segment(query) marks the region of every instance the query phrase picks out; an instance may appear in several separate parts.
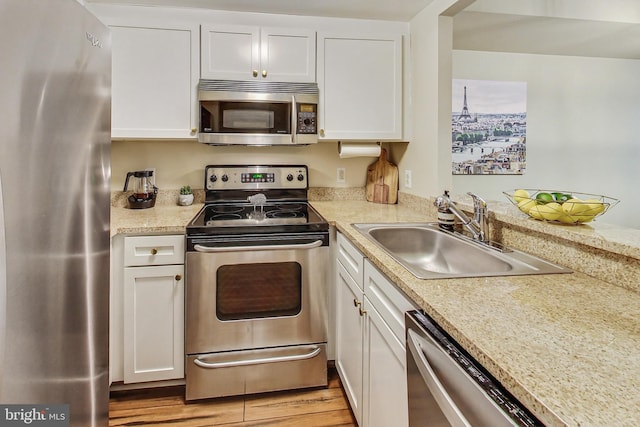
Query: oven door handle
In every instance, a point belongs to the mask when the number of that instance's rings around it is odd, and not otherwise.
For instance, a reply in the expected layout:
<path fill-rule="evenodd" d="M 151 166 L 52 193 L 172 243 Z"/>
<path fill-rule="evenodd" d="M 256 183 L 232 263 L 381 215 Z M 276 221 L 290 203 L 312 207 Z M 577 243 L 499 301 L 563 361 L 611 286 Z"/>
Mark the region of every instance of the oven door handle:
<path fill-rule="evenodd" d="M 248 246 L 213 247 L 199 244 L 194 245 L 194 250 L 198 252 L 213 253 L 229 252 L 248 251 L 282 250 L 288 250 L 311 249 L 322 246 L 323 242 L 322 240 L 317 240 L 309 243 L 301 244 L 270 245 Z"/>
<path fill-rule="evenodd" d="M 252 359 L 218 362 L 205 362 L 197 358 L 193 360 L 197 366 L 208 369 L 225 368 L 254 365 L 260 364 L 282 362 L 289 362 L 310 359 L 318 355 L 321 351 L 321 347 L 315 347 L 313 350 L 307 353 L 294 355 L 269 357 Z"/>

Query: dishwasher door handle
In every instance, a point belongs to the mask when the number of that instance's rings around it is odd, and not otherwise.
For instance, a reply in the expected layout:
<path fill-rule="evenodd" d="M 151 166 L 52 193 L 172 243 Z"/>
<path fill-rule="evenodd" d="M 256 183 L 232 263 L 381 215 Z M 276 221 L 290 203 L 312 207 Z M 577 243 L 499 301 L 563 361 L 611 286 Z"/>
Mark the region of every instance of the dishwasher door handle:
<path fill-rule="evenodd" d="M 425 383 L 429 389 L 441 410 L 451 425 L 453 427 L 473 427 L 467 420 L 447 392 L 430 365 L 421 348 L 420 343 L 423 339 L 416 333 L 412 329 L 407 329 L 407 346 Z"/>
<path fill-rule="evenodd" d="M 211 253 L 231 252 L 248 251 L 287 250 L 313 249 L 322 246 L 323 242 L 322 240 L 317 240 L 312 242 L 303 244 L 266 245 L 252 246 L 240 246 L 218 247 L 207 246 L 198 244 L 194 245 L 194 250 L 198 252 Z"/>

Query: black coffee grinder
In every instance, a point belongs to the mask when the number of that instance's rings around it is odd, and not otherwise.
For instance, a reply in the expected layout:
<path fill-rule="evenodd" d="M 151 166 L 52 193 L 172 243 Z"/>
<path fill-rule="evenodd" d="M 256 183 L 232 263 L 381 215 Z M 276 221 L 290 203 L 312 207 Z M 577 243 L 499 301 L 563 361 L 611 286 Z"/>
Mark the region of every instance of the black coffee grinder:
<path fill-rule="evenodd" d="M 138 171 L 128 172 L 126 178 L 124 188 L 125 193 L 128 189 L 130 177 L 133 177 L 132 185 L 133 189 L 133 194 L 129 196 L 127 200 L 128 208 L 133 209 L 144 209 L 154 207 L 158 189 L 152 182 L 153 171 L 149 170 L 142 171 Z"/>

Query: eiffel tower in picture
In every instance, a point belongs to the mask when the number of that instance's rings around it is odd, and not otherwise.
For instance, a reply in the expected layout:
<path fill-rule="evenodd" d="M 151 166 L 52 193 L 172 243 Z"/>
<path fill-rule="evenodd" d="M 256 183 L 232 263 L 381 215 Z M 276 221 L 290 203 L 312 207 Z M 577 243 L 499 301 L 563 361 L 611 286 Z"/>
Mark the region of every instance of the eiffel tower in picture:
<path fill-rule="evenodd" d="M 462 111 L 458 117 L 457 121 L 460 122 L 473 122 L 477 121 L 477 116 L 475 119 L 470 115 L 467 102 L 467 89 L 465 85 L 464 88 L 464 100 L 463 107 Z"/>

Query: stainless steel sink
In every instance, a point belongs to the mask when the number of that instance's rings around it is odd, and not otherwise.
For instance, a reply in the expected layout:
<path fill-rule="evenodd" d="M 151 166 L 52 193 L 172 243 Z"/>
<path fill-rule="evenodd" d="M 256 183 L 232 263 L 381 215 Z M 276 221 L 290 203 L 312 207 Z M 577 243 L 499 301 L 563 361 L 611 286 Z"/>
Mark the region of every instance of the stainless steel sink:
<path fill-rule="evenodd" d="M 363 223 L 352 225 L 371 241 L 386 252 L 415 276 L 422 279 L 473 277 L 569 273 L 573 271 L 572 270 L 516 250 L 490 246 L 476 242 L 462 235 L 441 230 L 436 223 Z"/>

